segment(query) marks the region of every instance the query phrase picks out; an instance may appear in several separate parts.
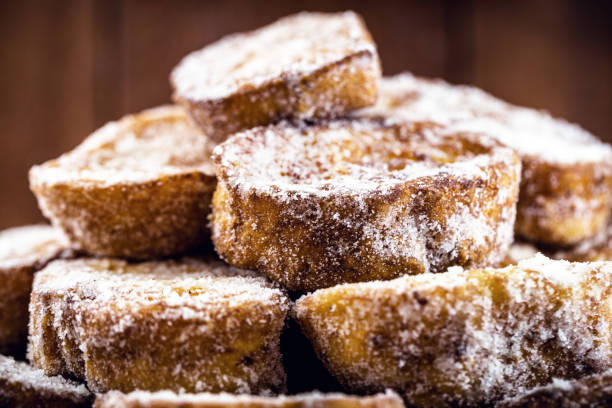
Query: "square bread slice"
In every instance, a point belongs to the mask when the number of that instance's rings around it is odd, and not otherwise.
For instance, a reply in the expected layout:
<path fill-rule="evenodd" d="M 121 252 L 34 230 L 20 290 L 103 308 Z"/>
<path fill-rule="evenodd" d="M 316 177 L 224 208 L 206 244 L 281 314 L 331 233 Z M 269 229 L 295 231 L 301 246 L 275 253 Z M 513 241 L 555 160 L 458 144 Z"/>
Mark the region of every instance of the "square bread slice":
<path fill-rule="evenodd" d="M 452 85 L 440 80 L 430 80 L 406 73 L 382 79 L 379 88 L 380 97 L 374 107 L 360 111 L 357 116 L 384 117 L 388 120 L 428 120 L 445 124 L 453 124 L 466 131 L 472 132 L 481 131 L 493 136 L 506 145 L 514 149 L 521 157 L 523 168 L 517 214 L 516 232 L 525 239 L 553 245 L 571 245 L 596 234 L 606 227 L 612 205 L 612 148 L 579 126 L 551 116 L 545 112 L 511 105 L 475 87 Z"/>
<path fill-rule="evenodd" d="M 30 310 L 30 340 L 28 356 L 33 365 L 42 369 L 48 375 L 64 374 L 85 380 L 92 391 L 101 392 L 113 389 L 128 392 L 136 389 L 252 393 L 285 391 L 285 377 L 279 346 L 280 336 L 289 307 L 289 301 L 283 292 L 252 272 L 231 268 L 217 260 L 184 259 L 177 261 L 134 263 L 110 259 L 81 259 L 53 262 L 37 274 L 34 280 Z"/>
<path fill-rule="evenodd" d="M 47 377 L 42 370 L 36 369 L 24 362 L 19 362 L 10 357 L 0 355 L 0 407 L 25 408 L 39 407 L 44 408 L 80 408 L 91 407 L 94 397 L 85 386 L 74 381 L 68 380 L 60 376 Z"/>
<path fill-rule="evenodd" d="M 469 406 L 490 406 L 503 399 L 513 397 L 531 388 L 548 384 L 555 378 L 575 379 L 612 369 L 612 262 L 578 263 L 551 260 L 540 254 L 502 270 L 494 268 L 466 270 L 454 267 L 445 273 L 402 277 L 395 280 L 349 284 L 319 290 L 298 300 L 293 312 L 322 361 L 350 392 L 376 392 L 390 387 L 400 393 L 408 405 L 423 407 Z"/>
<path fill-rule="evenodd" d="M 0 231 L 0 353 L 23 355 L 27 341 L 28 306 L 34 273 L 43 267 L 50 261 L 68 252 L 68 243 L 64 236 L 57 230 L 50 226 L 41 224 L 18 227 Z"/>
<path fill-rule="evenodd" d="M 185 106 L 205 133 L 219 143 L 232 133 L 259 125 L 265 125 L 284 118 L 316 118 L 342 115 L 352 110 L 371 105 L 376 101 L 378 80 L 382 75 L 376 47 L 362 20 L 356 13 L 348 11 L 340 13 L 313 13 L 304 12 L 283 18 L 276 22 L 252 32 L 231 35 L 186 56 L 172 72 L 171 77 L 175 101 Z"/>
<path fill-rule="evenodd" d="M 152 393 L 140 391 L 136 391 L 128 394 L 113 392 L 98 397 L 95 403 L 95 408 L 405 408 L 400 396 L 391 391 L 370 396 L 354 396 L 337 393 L 325 394 L 315 392 L 290 396 L 264 397 L 247 395 L 217 394 L 178 394 L 166 391 Z"/>
<path fill-rule="evenodd" d="M 73 150 L 55 159 L 30 169 L 30 186 L 44 215 L 66 234 L 74 246 L 94 255 L 146 259 L 167 256 L 193 250 L 209 243 L 207 220 L 216 180 L 210 157 L 213 145 L 189 119 L 183 109 L 177 106 L 163 106 L 124 117 L 116 122 L 110 122 L 92 134 Z"/>

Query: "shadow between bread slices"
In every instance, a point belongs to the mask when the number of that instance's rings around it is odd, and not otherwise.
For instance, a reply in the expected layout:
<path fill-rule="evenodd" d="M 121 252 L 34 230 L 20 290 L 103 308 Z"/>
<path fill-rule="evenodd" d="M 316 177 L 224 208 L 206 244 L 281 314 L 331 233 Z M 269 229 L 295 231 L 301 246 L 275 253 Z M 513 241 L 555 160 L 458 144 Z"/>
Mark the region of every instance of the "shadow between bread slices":
<path fill-rule="evenodd" d="M 515 153 L 482 133 L 461 132 L 429 122 L 409 122 L 388 124 L 383 120 L 323 120 L 315 123 L 294 122 L 256 128 L 237 134 L 216 148 L 213 155 L 218 179 L 211 218 L 212 237 L 217 252 L 232 265 L 259 271 L 292 291 L 308 291 L 341 283 L 394 278 L 402 275 L 444 271 L 451 264 L 471 267 L 490 265 L 501 260 L 512 241 L 521 162 Z"/>

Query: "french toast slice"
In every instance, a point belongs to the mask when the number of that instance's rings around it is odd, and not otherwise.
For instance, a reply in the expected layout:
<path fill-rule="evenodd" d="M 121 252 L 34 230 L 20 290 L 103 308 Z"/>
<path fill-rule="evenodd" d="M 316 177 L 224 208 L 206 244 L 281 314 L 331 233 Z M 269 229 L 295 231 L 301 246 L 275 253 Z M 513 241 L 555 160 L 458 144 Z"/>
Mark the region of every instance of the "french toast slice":
<path fill-rule="evenodd" d="M 0 232 L 0 353 L 20 355 L 24 352 L 27 341 L 28 306 L 34 273 L 43 267 L 51 260 L 66 253 L 68 249 L 67 241 L 60 232 L 50 226 L 41 224 L 12 228 Z"/>
<path fill-rule="evenodd" d="M 516 232 L 525 239 L 553 245 L 571 245 L 596 234 L 606 226 L 612 203 L 612 148 L 578 126 L 550 116 L 546 112 L 510 105 L 474 87 L 452 85 L 440 80 L 422 79 L 407 73 L 382 79 L 380 85 L 380 98 L 375 106 L 358 112 L 357 116 L 376 117 L 384 116 L 387 120 L 430 120 L 445 124 L 453 123 L 469 131 L 484 131 L 518 152 L 521 157 L 523 168 L 517 214 Z"/>
<path fill-rule="evenodd" d="M 555 379 L 549 384 L 542 386 L 536 387 L 523 393 L 516 397 L 505 400 L 496 405 L 496 408 L 580 408 L 588 407 L 591 408 L 602 408 L 612 406 L 612 369 L 603 373 L 590 375 L 580 379 L 572 380 Z"/>
<path fill-rule="evenodd" d="M 130 263 L 114 259 L 85 259 L 53 262 L 35 276 L 30 307 L 30 340 L 28 355 L 31 362 L 49 375 L 63 374 L 85 380 L 93 392 L 104 392 L 112 389 L 127 392 L 135 390 L 160 390 L 252 393 L 285 391 L 285 378 L 279 347 L 280 335 L 290 303 L 283 292 L 252 272 L 232 268 L 217 260 L 187 259 L 177 261 Z"/>
<path fill-rule="evenodd" d="M 465 271 L 460 268 L 452 268 L 446 273 L 402 277 L 395 280 L 340 285 L 317 291 L 298 299 L 293 312 L 321 359 L 350 392 L 377 392 L 389 387 L 399 392 L 409 406 L 429 407 L 490 405 L 531 388 L 550 383 L 553 378 L 574 379 L 612 369 L 612 262 L 575 263 L 551 260 L 540 254 L 532 258 L 502 269 L 489 268 Z"/>
<path fill-rule="evenodd" d="M 178 394 L 166 391 L 152 393 L 139 391 L 126 394 L 111 392 L 101 396 L 96 401 L 95 408 L 405 408 L 400 396 L 391 391 L 370 396 L 354 396 L 336 393 L 326 394 L 315 392 L 290 396 L 267 397 L 246 395 L 220 394 Z"/>
<path fill-rule="evenodd" d="M 314 124 L 284 122 L 273 126 L 254 128 L 236 135 L 216 148 L 213 154 L 218 180 L 211 218 L 212 237 L 217 252 L 229 263 L 238 267 L 257 270 L 292 291 L 308 291 L 341 283 L 393 278 L 409 273 L 441 272 L 451 265 L 488 266 L 501 260 L 512 241 L 521 162 L 513 151 L 483 134 L 456 131 L 430 123 L 405 123 L 388 125 L 380 121 L 362 120 L 333 120 Z"/>
<path fill-rule="evenodd" d="M 29 408 L 35 407 L 46 408 L 80 408 L 91 407 L 94 397 L 85 386 L 74 381 L 68 380 L 60 376 L 48 377 L 40 370 L 35 368 L 24 362 L 19 362 L 10 357 L 0 355 L 0 407 Z"/>
<path fill-rule="evenodd" d="M 225 140 L 228 135 L 251 127 L 270 124 L 281 119 L 296 118 L 316 118 L 337 116 L 375 103 L 381 70 L 376 47 L 360 16 L 351 11 L 339 13 L 324 13 L 304 12 L 283 18 L 269 25 L 252 32 L 231 35 L 186 56 L 172 72 L 171 81 L 174 91 L 173 97 L 176 102 L 186 107 L 194 119 L 209 137 L 218 142 Z"/>
<path fill-rule="evenodd" d="M 183 109 L 177 106 L 163 106 L 124 117 L 116 122 L 110 122 L 95 132 L 76 148 L 56 159 L 30 169 L 30 186 L 37 198 L 42 211 L 54 225 L 64 231 L 72 243 L 80 249 L 97 256 L 112 256 L 145 259 L 167 256 L 192 250 L 209 242 L 209 233 L 206 220 L 216 182 L 210 156 L 213 145 L 188 118 Z"/>

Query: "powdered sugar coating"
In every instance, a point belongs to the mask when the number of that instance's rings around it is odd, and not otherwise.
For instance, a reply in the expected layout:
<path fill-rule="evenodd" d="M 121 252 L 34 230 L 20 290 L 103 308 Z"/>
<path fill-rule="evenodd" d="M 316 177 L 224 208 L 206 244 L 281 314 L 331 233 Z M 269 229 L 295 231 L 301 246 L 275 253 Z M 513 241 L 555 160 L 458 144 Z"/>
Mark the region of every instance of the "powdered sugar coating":
<path fill-rule="evenodd" d="M 219 261 L 185 260 L 131 264 L 110 258 L 53 262 L 35 277 L 31 304 L 29 359 L 48 374 L 67 374 L 85 379 L 91 389 L 98 392 L 113 389 L 128 391 L 135 389 L 205 391 L 261 392 L 282 390 L 284 386 L 284 373 L 280 362 L 279 339 L 288 307 L 288 300 L 282 292 L 254 273 L 229 267 Z"/>
<path fill-rule="evenodd" d="M 18 362 L 12 358 L 0 355 L 0 405 L 8 407 L 20 408 L 33 407 L 52 407 L 56 408 L 67 407 L 90 407 L 93 397 L 84 385 L 63 378 L 59 376 L 48 377 L 40 370 L 36 369 L 24 362 Z"/>
<path fill-rule="evenodd" d="M 392 391 L 388 390 L 384 393 L 363 397 L 335 393 L 329 394 L 323 394 L 318 392 L 289 396 L 282 395 L 275 397 L 265 397 L 246 395 L 235 395 L 223 393 L 219 394 L 178 394 L 167 391 L 152 393 L 137 391 L 127 394 L 112 392 L 98 398 L 95 405 L 96 408 L 188 408 L 338 408 L 403 408 L 404 404 L 399 396 Z"/>
<path fill-rule="evenodd" d="M 523 242 L 514 242 L 510 247 L 506 255 L 505 259 L 501 262 L 499 266 L 515 265 L 524 260 L 531 258 L 539 252 L 538 248 L 533 245 L 529 243 Z"/>
<path fill-rule="evenodd" d="M 210 158 L 214 145 L 188 118 L 183 108 L 176 106 L 162 106 L 126 116 L 117 121 L 109 122 L 86 138 L 78 147 L 54 160 L 49 161 L 40 166 L 33 166 L 32 177 L 40 179 L 39 183 L 52 184 L 74 182 L 99 186 L 107 186 L 117 183 L 142 183 L 154 181 L 163 176 L 199 172 L 212 177 L 215 173 Z"/>
<path fill-rule="evenodd" d="M 444 124 L 454 124 L 467 131 L 488 133 L 514 149 L 522 156 L 533 156 L 545 161 L 554 163 L 573 164 L 577 162 L 603 162 L 612 160 L 612 147 L 602 142 L 579 126 L 551 116 L 547 112 L 511 105 L 477 88 L 461 85 L 452 85 L 441 80 L 431 80 L 416 77 L 409 73 L 404 73 L 393 77 L 383 78 L 379 86 L 380 97 L 376 105 L 359 112 L 359 115 L 370 116 L 382 115 L 388 117 L 409 120 L 429 120 Z"/>
<path fill-rule="evenodd" d="M 66 234 L 74 246 L 94 255 L 146 259 L 171 255 L 184 252 L 205 244 L 209 238 L 206 219 L 216 182 L 210 158 L 213 145 L 189 119 L 182 108 L 175 106 L 163 106 L 124 117 L 116 122 L 111 122 L 92 134 L 79 146 L 59 158 L 30 169 L 30 186 L 44 215 Z"/>
<path fill-rule="evenodd" d="M 529 240 L 556 245 L 571 245 L 597 233 L 606 225 L 612 203 L 612 148 L 578 126 L 551 116 L 546 112 L 510 105 L 474 87 L 452 85 L 440 80 L 428 80 L 407 73 L 383 79 L 380 84 L 380 98 L 374 107 L 360 111 L 357 116 L 364 117 L 384 117 L 387 121 L 429 120 L 453 126 L 464 131 L 487 133 L 518 152 L 523 162 L 523 168 L 516 226 L 517 233 Z"/>
<path fill-rule="evenodd" d="M 27 333 L 27 313 L 33 274 L 53 259 L 67 252 L 68 244 L 66 240 L 59 231 L 50 226 L 41 224 L 18 227 L 0 231 L 0 295 L 0 353 L 22 354 L 25 348 Z"/>
<path fill-rule="evenodd" d="M 612 369 L 599 374 L 595 374 L 574 380 L 566 380 L 558 378 L 554 378 L 552 382 L 546 385 L 533 388 L 514 398 L 507 399 L 496 405 L 496 408 L 541 408 L 546 407 L 581 408 L 588 407 L 592 408 L 601 407 L 609 407 L 612 403 Z"/>
<path fill-rule="evenodd" d="M 381 72 L 376 47 L 362 20 L 356 13 L 348 11 L 341 13 L 320 13 L 304 12 L 286 17 L 253 32 L 231 35 L 186 56 L 172 72 L 171 81 L 174 88 L 174 99 L 187 107 L 196 121 L 206 133 L 218 141 L 222 141 L 231 133 L 254 126 L 268 124 L 283 118 L 306 117 L 325 117 L 338 115 L 373 104 L 376 99 L 377 83 Z"/>
<path fill-rule="evenodd" d="M 364 52 L 376 54 L 376 48 L 368 36 L 364 35 L 364 27 L 358 15 L 351 11 L 342 13 L 301 13 L 283 18 L 270 25 L 253 32 L 228 36 L 198 51 L 189 54 L 173 72 L 172 79 L 178 93 L 188 98 L 197 100 L 222 98 L 247 88 L 263 86 L 284 76 L 290 75 L 298 77 L 307 76 L 327 65 L 340 61 L 350 54 Z"/>
<path fill-rule="evenodd" d="M 310 290 L 345 282 L 393 278 L 405 273 L 437 272 L 453 264 L 486 265 L 499 261 L 511 243 L 520 170 L 519 160 L 513 152 L 481 134 L 461 133 L 429 123 L 408 123 L 387 125 L 376 121 L 357 121 L 337 120 L 313 125 L 284 123 L 274 126 L 249 130 L 236 135 L 215 149 L 214 156 L 219 183 L 213 201 L 213 240 L 218 253 L 231 264 L 264 272 L 272 279 L 293 290 Z"/>
<path fill-rule="evenodd" d="M 554 378 L 574 379 L 593 373 L 600 373 L 612 367 L 612 344 L 610 310 L 612 303 L 612 263 L 573 263 L 551 260 L 539 254 L 533 258 L 503 269 L 465 270 L 453 267 L 446 273 L 402 277 L 392 281 L 349 284 L 320 290 L 297 301 L 293 312 L 330 371 L 350 390 L 371 392 L 389 387 L 398 390 L 408 404 L 419 406 L 471 406 L 486 404 L 517 395 L 535 386 L 547 384 Z"/>

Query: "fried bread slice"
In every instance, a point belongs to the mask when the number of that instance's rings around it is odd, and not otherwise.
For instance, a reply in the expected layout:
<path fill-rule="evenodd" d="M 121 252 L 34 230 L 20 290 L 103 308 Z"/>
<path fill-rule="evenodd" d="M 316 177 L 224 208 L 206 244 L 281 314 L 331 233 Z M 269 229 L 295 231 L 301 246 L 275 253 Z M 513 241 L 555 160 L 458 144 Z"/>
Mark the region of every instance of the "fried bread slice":
<path fill-rule="evenodd" d="M 91 254 L 102 256 L 116 256 L 143 259 L 166 256 L 187 251 L 205 244 L 210 239 L 206 218 L 210 210 L 210 202 L 216 183 L 210 155 L 213 145 L 187 117 L 183 109 L 176 106 L 163 106 L 124 117 L 116 122 L 110 122 L 92 134 L 78 147 L 56 159 L 34 167 L 30 170 L 30 187 L 37 197 L 40 208 L 55 226 L 63 230 L 74 245 Z"/>
<path fill-rule="evenodd" d="M 0 352 L 8 354 L 20 354 L 24 352 L 27 339 L 28 306 L 34 273 L 43 267 L 50 261 L 66 252 L 68 248 L 67 241 L 60 232 L 50 226 L 41 224 L 12 228 L 0 232 L 0 286 Z"/>
<path fill-rule="evenodd" d="M 522 159 L 523 167 L 517 214 L 516 232 L 526 239 L 553 245 L 571 245 L 595 234 L 606 226 L 612 203 L 612 148 L 578 126 L 550 116 L 546 112 L 510 105 L 474 87 L 452 85 L 440 80 L 429 80 L 407 73 L 383 79 L 380 84 L 380 97 L 376 106 L 359 112 L 358 116 L 382 116 L 390 120 L 432 120 L 440 123 L 460 125 L 465 130 L 487 132 L 518 152 Z"/>
<path fill-rule="evenodd" d="M 216 148 L 213 155 L 219 184 L 214 196 L 211 220 L 213 240 L 217 252 L 232 265 L 265 273 L 269 278 L 294 291 L 308 291 L 341 283 L 394 278 L 407 273 L 441 272 L 451 265 L 478 266 L 491 265 L 501 260 L 512 241 L 521 162 L 514 152 L 482 134 L 459 132 L 430 123 L 405 123 L 388 125 L 379 121 L 336 120 L 314 124 L 284 122 L 273 126 L 256 128 L 238 134 Z"/>
<path fill-rule="evenodd" d="M 556 378 L 549 384 L 532 389 L 525 392 L 514 398 L 507 399 L 496 405 L 496 408 L 582 408 L 586 407 L 593 408 L 602 408 L 612 406 L 612 369 L 600 374 L 596 374 L 575 380 L 565 380 Z"/>
<path fill-rule="evenodd" d="M 64 408 L 91 407 L 93 396 L 85 386 L 74 381 L 68 380 L 60 376 L 48 377 L 40 370 L 35 368 L 24 362 L 19 362 L 10 357 L 0 355 L 0 407 L 29 408 L 35 407 L 46 408 Z"/>
<path fill-rule="evenodd" d="M 514 266 L 501 269 L 490 268 L 465 271 L 460 268 L 452 268 L 446 273 L 402 277 L 395 280 L 341 285 L 317 291 L 298 300 L 293 310 L 306 335 L 310 338 L 320 358 L 347 389 L 353 392 L 376 392 L 389 387 L 398 391 L 408 405 L 427 407 L 456 406 L 479 406 L 512 397 L 524 390 L 549 383 L 554 378 L 575 379 L 612 368 L 612 263 L 573 263 L 551 260 L 539 254 Z"/>
<path fill-rule="evenodd" d="M 229 267 L 218 260 L 185 259 L 178 261 L 150 262 L 132 264 L 112 259 L 83 259 L 53 262 L 35 276 L 30 307 L 30 343 L 28 352 L 30 361 L 49 375 L 61 374 L 86 380 L 91 391 L 102 392 L 113 389 L 127 392 L 137 389 L 252 393 L 284 391 L 285 379 L 279 347 L 280 336 L 288 309 L 288 299 L 282 291 L 253 273 Z"/>
<path fill-rule="evenodd" d="M 371 105 L 376 101 L 378 81 L 382 73 L 376 47 L 361 18 L 355 12 L 321 13 L 304 12 L 283 18 L 269 25 L 252 32 L 231 35 L 186 56 L 173 71 L 171 75 L 175 101 L 185 106 L 205 133 L 219 142 L 234 132 L 288 118 L 318 118 L 342 115 L 349 111 Z"/>
<path fill-rule="evenodd" d="M 95 408 L 206 408 L 405 408 L 400 396 L 391 391 L 371 396 L 354 396 L 336 393 L 326 394 L 316 392 L 291 396 L 264 397 L 256 396 L 224 394 L 177 394 L 167 391 L 152 393 L 138 391 L 127 394 L 112 392 L 98 397 L 95 404 Z"/>

